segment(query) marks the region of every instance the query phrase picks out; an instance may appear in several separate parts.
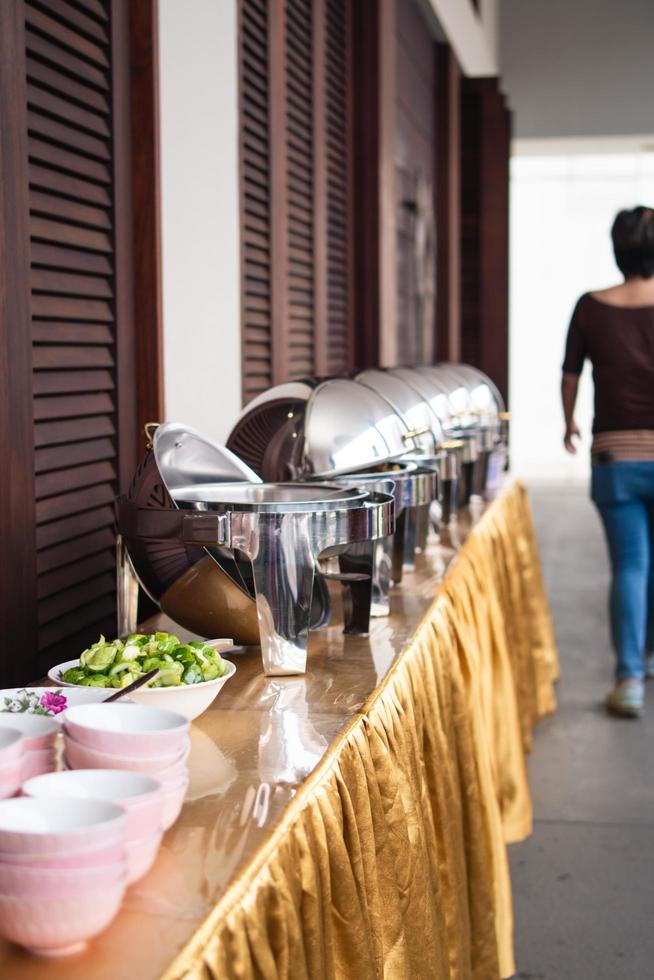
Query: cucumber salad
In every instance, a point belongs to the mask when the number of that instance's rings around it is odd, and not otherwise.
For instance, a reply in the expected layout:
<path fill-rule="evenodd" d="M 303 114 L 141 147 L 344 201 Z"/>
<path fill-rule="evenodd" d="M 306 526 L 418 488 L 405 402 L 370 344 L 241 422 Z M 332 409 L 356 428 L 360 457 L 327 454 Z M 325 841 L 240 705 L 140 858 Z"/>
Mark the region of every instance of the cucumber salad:
<path fill-rule="evenodd" d="M 166 687 L 197 684 L 219 678 L 227 672 L 228 666 L 215 648 L 202 642 L 182 643 L 175 635 L 163 632 L 151 634 L 130 634 L 124 642 L 119 639 L 107 642 L 103 636 L 81 654 L 79 665 L 63 672 L 62 679 L 67 683 L 85 686 L 112 688 L 123 688 L 155 668 L 160 672 L 146 687 Z"/>

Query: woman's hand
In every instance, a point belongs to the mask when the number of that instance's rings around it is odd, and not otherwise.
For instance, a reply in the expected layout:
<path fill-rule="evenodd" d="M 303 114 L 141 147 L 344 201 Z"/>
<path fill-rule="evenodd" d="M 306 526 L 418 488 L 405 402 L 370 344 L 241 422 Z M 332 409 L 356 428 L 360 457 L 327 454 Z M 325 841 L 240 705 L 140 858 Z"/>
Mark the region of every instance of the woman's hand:
<path fill-rule="evenodd" d="M 577 449 L 573 441 L 573 438 L 580 438 L 581 434 L 579 429 L 574 420 L 567 425 L 564 437 L 564 446 L 567 452 L 574 455 L 577 453 Z"/>

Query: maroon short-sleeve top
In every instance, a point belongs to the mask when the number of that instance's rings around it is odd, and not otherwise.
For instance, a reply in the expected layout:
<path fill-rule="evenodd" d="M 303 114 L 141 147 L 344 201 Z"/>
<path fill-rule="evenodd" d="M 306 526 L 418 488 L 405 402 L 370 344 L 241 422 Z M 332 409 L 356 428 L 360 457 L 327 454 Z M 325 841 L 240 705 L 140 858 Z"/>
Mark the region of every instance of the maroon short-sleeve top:
<path fill-rule="evenodd" d="M 592 363 L 595 393 L 594 400 L 595 412 L 593 430 L 594 434 L 642 430 L 654 430 L 654 306 L 638 307 L 617 307 L 598 300 L 589 294 L 584 294 L 576 304 L 568 331 L 563 369 L 563 373 L 580 374 L 586 357 Z"/>

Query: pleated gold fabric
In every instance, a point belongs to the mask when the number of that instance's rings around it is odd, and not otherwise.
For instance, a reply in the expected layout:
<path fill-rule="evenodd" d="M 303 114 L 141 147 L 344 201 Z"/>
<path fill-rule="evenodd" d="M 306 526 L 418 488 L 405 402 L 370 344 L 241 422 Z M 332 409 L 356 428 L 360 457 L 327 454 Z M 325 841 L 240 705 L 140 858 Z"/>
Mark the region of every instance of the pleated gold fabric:
<path fill-rule="evenodd" d="M 531 806 L 524 762 L 534 724 L 555 706 L 552 684 L 557 675 L 557 655 L 526 492 L 516 484 L 490 506 L 455 559 L 417 633 L 359 714 L 355 716 L 293 799 L 273 835 L 238 878 L 167 973 L 165 979 L 314 980 L 341 978 L 360 980 L 494 980 L 514 974 L 511 892 L 505 843 L 526 837 L 531 830 Z"/>

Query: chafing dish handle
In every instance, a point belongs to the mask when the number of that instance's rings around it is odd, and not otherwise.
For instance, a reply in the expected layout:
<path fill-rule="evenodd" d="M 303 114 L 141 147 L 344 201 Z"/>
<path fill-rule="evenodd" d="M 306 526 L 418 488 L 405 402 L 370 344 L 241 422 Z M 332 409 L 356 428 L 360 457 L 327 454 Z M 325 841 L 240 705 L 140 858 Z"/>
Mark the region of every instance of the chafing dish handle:
<path fill-rule="evenodd" d="M 118 498 L 116 505 L 116 512 L 118 531 L 128 539 L 136 537 L 160 540 L 180 540 L 186 544 L 207 546 L 216 545 L 230 545 L 230 527 L 226 515 L 199 513 L 184 513 L 180 511 L 149 508 L 141 508 L 125 498 Z"/>

